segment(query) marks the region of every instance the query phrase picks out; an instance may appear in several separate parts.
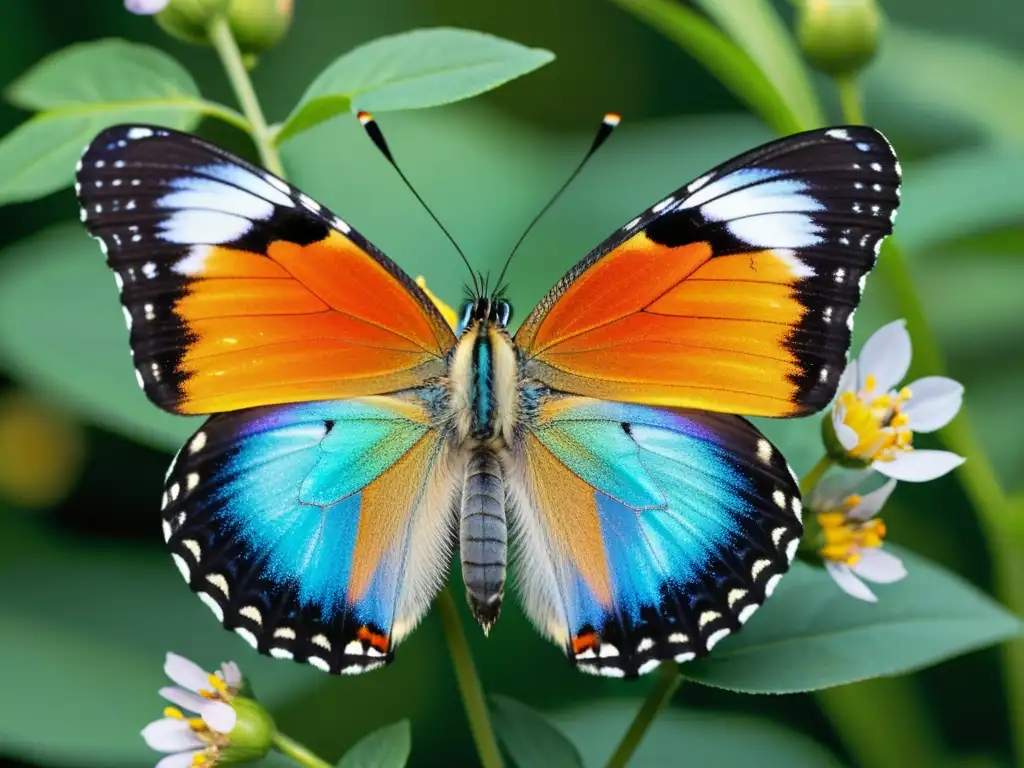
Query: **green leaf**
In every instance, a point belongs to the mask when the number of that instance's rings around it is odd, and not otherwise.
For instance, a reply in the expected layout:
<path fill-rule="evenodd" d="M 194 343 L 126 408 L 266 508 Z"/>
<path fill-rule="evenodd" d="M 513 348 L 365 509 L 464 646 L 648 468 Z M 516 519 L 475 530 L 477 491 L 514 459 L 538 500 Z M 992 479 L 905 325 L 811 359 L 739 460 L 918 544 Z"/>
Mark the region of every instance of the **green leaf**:
<path fill-rule="evenodd" d="M 403 768 L 407 763 L 411 749 L 410 725 L 408 720 L 401 721 L 384 727 L 364 737 L 347 752 L 337 764 L 337 768 Z"/>
<path fill-rule="evenodd" d="M 174 452 L 198 426 L 199 420 L 174 416 L 163 412 L 149 402 L 135 384 L 126 331 L 119 307 L 117 290 L 99 249 L 78 223 L 54 226 L 5 250 L 0 265 L 0 360 L 24 382 L 53 396 L 55 400 L 144 443 Z"/>
<path fill-rule="evenodd" d="M 869 112 L 877 103 L 880 109 L 889 104 L 899 105 L 899 113 L 916 115 L 925 126 L 944 116 L 950 117 L 984 137 L 1020 145 L 1024 140 L 1024 110 L 1019 109 L 1024 100 L 1024 60 L 994 46 L 990 42 L 974 41 L 962 37 L 912 30 L 894 23 L 888 23 L 878 60 L 865 72 L 865 83 L 869 99 Z"/>
<path fill-rule="evenodd" d="M 516 765 L 520 768 L 562 768 L 582 765 L 582 758 L 573 743 L 541 713 L 511 698 L 491 695 L 491 708 L 495 730 Z"/>
<path fill-rule="evenodd" d="M 276 136 L 278 144 L 340 113 L 358 110 L 379 111 L 423 108 L 463 100 L 487 91 L 528 73 L 553 60 L 554 56 L 550 51 L 529 48 L 488 34 L 458 29 L 438 28 L 420 30 L 381 38 L 358 47 L 340 57 L 315 79 Z"/>
<path fill-rule="evenodd" d="M 697 4 L 747 53 L 776 89 L 804 130 L 823 125 L 822 112 L 805 67 L 793 38 L 773 6 L 766 0 L 697 0 Z"/>
<path fill-rule="evenodd" d="M 667 766 L 755 766 L 797 768 L 839 768 L 843 763 L 825 748 L 807 736 L 765 719 L 719 711 L 713 712 L 669 709 L 660 713 L 645 735 L 629 764 L 630 768 L 663 768 Z M 578 747 L 587 768 L 603 766 L 642 705 L 642 700 L 624 700 L 594 704 L 554 714 L 552 718 Z"/>
<path fill-rule="evenodd" d="M 699 62 L 724 85 L 779 133 L 786 134 L 804 130 L 808 125 L 791 106 L 751 56 L 716 27 L 697 13 L 675 0 L 612 0 L 619 6 L 633 13 L 675 42 Z"/>
<path fill-rule="evenodd" d="M 797 561 L 775 594 L 740 633 L 723 641 L 708 659 L 681 665 L 681 673 L 690 680 L 745 693 L 791 693 L 825 688 L 879 676 L 909 672 L 1022 634 L 1022 621 L 956 575 L 908 551 L 892 547 L 907 565 L 908 577 L 894 584 L 875 587 L 880 600 L 872 605 L 849 597 L 837 587 L 825 571 Z"/>
<path fill-rule="evenodd" d="M 6 96 L 9 101 L 28 110 L 39 111 L 109 102 L 130 102 L 193 100 L 199 98 L 199 91 L 189 72 L 170 56 L 157 49 L 117 39 L 109 39 L 69 46 L 46 57 L 7 88 Z"/>
<path fill-rule="evenodd" d="M 41 528 L 18 522 L 7 509 L 0 509 L 0 540 L 9 543 L 0 559 L 0 655 L 4 660 L 3 684 L 0 688 L 0 741 L 4 755 L 20 754 L 34 763 L 75 767 L 128 768 L 153 764 L 156 757 L 137 735 L 147 722 L 160 718 L 163 705 L 156 691 L 169 683 L 162 671 L 166 651 L 176 651 L 212 671 L 222 661 L 236 658 L 265 705 L 273 708 L 324 684 L 324 676 L 316 670 L 259 656 L 234 634 L 225 631 L 185 585 L 165 552 L 106 541 L 102 547 L 79 545 L 70 536 L 47 536 Z M 24 706 L 24 702 L 38 701 L 44 691 L 45 707 Z"/>
<path fill-rule="evenodd" d="M 155 49 L 114 39 L 71 46 L 48 57 L 12 85 L 7 94 L 11 101 L 26 108 L 46 110 L 0 139 L 0 166 L 5 170 L 0 182 L 0 204 L 33 200 L 72 184 L 75 166 L 85 147 L 100 130 L 121 122 L 153 123 L 183 130 L 191 130 L 205 113 L 246 128 L 245 118 L 222 106 L 204 101 L 189 73 L 170 57 Z"/>
<path fill-rule="evenodd" d="M 895 231 L 907 249 L 923 255 L 944 241 L 984 232 L 1020 221 L 1024 203 L 1024 186 L 1018 182 L 1024 175 L 1024 146 L 988 145 L 939 155 L 928 160 L 913 164 L 906 172 L 902 202 Z"/>

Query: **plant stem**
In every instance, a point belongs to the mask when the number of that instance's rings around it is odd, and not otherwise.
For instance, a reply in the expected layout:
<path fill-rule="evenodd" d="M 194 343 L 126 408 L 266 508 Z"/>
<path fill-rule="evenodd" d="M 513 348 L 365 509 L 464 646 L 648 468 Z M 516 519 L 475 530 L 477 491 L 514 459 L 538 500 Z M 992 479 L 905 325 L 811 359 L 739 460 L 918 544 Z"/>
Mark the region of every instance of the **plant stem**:
<path fill-rule="evenodd" d="M 666 662 L 660 667 L 658 680 L 632 722 L 607 764 L 605 768 L 625 768 L 657 715 L 669 702 L 682 681 L 677 665 L 673 662 Z"/>
<path fill-rule="evenodd" d="M 437 604 L 451 656 L 456 677 L 480 760 L 482 768 L 500 768 L 503 764 L 479 677 L 461 623 L 451 588 L 447 587 L 439 596 Z"/>
<path fill-rule="evenodd" d="M 279 751 L 306 768 L 334 768 L 330 764 L 311 752 L 308 748 L 280 732 L 275 732 L 272 741 L 273 745 Z"/>
<path fill-rule="evenodd" d="M 1019 615 L 1024 614 L 1024 590 L 1021 586 L 1024 570 L 1020 565 L 1020 554 L 1024 541 L 1013 507 L 1002 488 L 992 464 L 971 426 L 966 407 L 962 407 L 958 417 L 939 432 L 939 438 L 952 450 L 969 459 L 955 471 L 977 515 L 992 561 L 995 594 L 1008 608 Z M 878 267 L 892 289 L 907 323 L 907 329 L 914 341 L 914 358 L 911 368 L 911 376 L 943 374 L 947 367 L 939 343 L 931 328 L 901 247 L 891 235 L 883 245 Z M 1008 642 L 1004 648 L 1004 673 L 1009 709 L 1009 724 L 1015 750 L 1015 765 L 1024 768 L 1024 640 Z M 845 120 L 853 123 L 862 122 L 861 97 L 855 81 L 837 80 Z M 902 721 L 902 716 L 888 721 Z"/>
<path fill-rule="evenodd" d="M 279 177 L 284 177 L 284 169 L 248 73 L 243 64 L 241 53 L 231 30 L 226 16 L 222 15 L 214 19 L 209 26 L 208 34 L 220 58 L 230 82 L 244 114 L 251 125 L 251 133 L 264 167 Z"/>
<path fill-rule="evenodd" d="M 835 82 L 839 96 L 843 118 L 847 123 L 860 125 L 864 124 L 864 116 L 858 86 L 855 75 L 836 76 Z"/>
<path fill-rule="evenodd" d="M 806 498 L 813 489 L 820 481 L 823 476 L 833 465 L 833 461 L 827 454 L 822 456 L 808 472 L 799 482 L 799 487 L 802 497 Z"/>

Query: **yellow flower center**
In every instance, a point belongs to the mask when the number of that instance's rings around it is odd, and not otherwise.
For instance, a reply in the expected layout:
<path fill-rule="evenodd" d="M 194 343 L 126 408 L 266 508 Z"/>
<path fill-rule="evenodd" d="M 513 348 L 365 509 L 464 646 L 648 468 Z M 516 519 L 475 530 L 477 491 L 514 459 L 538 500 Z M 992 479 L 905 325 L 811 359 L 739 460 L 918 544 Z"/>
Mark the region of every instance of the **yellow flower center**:
<path fill-rule="evenodd" d="M 886 533 L 886 526 L 881 519 L 875 518 L 865 521 L 854 520 L 848 516 L 848 512 L 861 501 L 860 496 L 852 495 L 845 499 L 838 510 L 819 514 L 817 518 L 824 544 L 819 551 L 821 558 L 850 566 L 855 565 L 861 558 L 861 549 L 881 547 Z"/>
<path fill-rule="evenodd" d="M 194 754 L 192 760 L 192 768 L 210 768 L 218 762 L 218 750 L 229 745 L 230 741 L 227 735 L 212 731 L 202 718 L 192 717 L 186 717 L 182 711 L 176 707 L 168 706 L 163 711 L 164 717 L 173 718 L 185 722 L 196 736 L 206 745 L 203 750 Z"/>
<path fill-rule="evenodd" d="M 847 392 L 840 395 L 839 402 L 845 409 L 843 423 L 855 431 L 859 441 L 849 452 L 853 455 L 867 461 L 892 461 L 898 452 L 912 450 L 912 432 L 909 426 L 909 418 L 902 410 L 913 394 L 906 386 L 897 393 L 886 392 L 875 394 L 877 384 L 875 375 L 868 375 L 866 379 L 864 389 L 859 392 Z"/>

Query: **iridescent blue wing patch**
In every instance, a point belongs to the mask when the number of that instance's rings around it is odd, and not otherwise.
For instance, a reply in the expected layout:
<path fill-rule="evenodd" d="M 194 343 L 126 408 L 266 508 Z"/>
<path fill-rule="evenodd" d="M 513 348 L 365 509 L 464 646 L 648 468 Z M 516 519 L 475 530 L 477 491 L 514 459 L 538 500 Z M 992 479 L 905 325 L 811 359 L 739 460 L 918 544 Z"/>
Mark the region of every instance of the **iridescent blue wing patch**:
<path fill-rule="evenodd" d="M 535 428 L 524 436 L 514 486 L 520 549 L 520 587 L 528 613 L 541 631 L 563 647 L 581 671 L 615 677 L 644 675 L 666 659 L 683 662 L 706 655 L 720 640 L 739 629 L 774 590 L 795 554 L 802 531 L 800 497 L 796 481 L 783 457 L 753 426 L 740 417 L 699 411 L 675 411 L 547 393 L 539 403 Z"/>
<path fill-rule="evenodd" d="M 212 416 L 182 449 L 169 470 L 163 500 L 163 531 L 176 564 L 190 586 L 222 622 L 264 655 L 303 661 L 327 672 L 351 674 L 379 667 L 391 660 L 395 646 L 427 610 L 449 565 L 452 479 L 446 469 L 445 446 L 430 423 L 430 409 L 423 390 L 401 395 L 263 407 Z"/>

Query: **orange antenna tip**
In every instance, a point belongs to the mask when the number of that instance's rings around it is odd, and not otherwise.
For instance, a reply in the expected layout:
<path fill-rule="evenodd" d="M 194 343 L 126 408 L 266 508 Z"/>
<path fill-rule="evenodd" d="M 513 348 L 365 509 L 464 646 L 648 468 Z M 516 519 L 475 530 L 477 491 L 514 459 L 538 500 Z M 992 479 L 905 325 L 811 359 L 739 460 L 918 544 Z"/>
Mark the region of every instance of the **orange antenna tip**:
<path fill-rule="evenodd" d="M 610 112 L 605 115 L 602 122 L 611 127 L 616 127 L 621 121 L 621 114 Z"/>
<path fill-rule="evenodd" d="M 360 111 L 357 113 L 357 117 L 361 125 L 365 126 L 369 123 L 373 121 L 374 119 L 371 113 L 364 111 Z"/>

